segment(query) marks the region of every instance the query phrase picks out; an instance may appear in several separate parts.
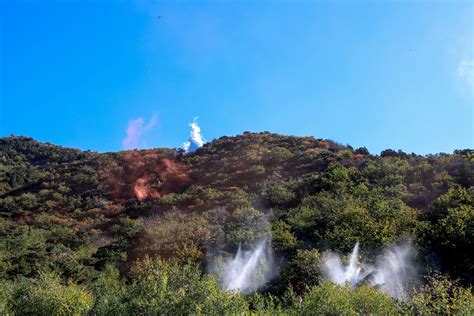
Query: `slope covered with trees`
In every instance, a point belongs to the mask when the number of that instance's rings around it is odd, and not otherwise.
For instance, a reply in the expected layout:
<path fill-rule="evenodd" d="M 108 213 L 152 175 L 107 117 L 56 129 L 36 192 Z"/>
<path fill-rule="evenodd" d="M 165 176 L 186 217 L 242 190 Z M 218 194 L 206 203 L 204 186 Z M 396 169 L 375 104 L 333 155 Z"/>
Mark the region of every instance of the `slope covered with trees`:
<path fill-rule="evenodd" d="M 187 155 L 180 150 L 164 149 L 100 153 L 63 148 L 24 137 L 0 138 L 0 313 L 33 314 L 151 314 L 159 313 L 180 314 L 197 313 L 214 314 L 247 312 L 302 314 L 326 313 L 460 313 L 473 314 L 474 306 L 471 288 L 474 282 L 474 154 L 472 150 L 458 150 L 451 154 L 419 155 L 390 150 L 372 156 L 365 148 L 354 149 L 329 140 L 248 132 L 235 137 L 222 137 Z M 408 239 L 417 247 L 420 273 L 427 279 L 411 293 L 409 301 L 398 301 L 371 287 L 363 286 L 353 289 L 322 280 L 319 261 L 326 250 L 348 253 L 358 240 L 367 254 Z M 270 236 L 278 272 L 270 282 L 251 295 L 224 290 L 209 269 L 217 260 L 232 256 L 240 246 L 244 248 Z"/>

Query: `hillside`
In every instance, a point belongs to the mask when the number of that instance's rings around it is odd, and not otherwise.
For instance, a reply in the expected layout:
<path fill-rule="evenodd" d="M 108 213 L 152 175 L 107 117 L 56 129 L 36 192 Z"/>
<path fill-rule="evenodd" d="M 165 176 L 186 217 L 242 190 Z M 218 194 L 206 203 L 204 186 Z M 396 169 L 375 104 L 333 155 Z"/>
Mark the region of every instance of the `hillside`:
<path fill-rule="evenodd" d="M 462 290 L 474 284 L 474 154 L 472 150 L 458 150 L 451 154 L 419 155 L 390 150 L 374 156 L 364 148 L 355 149 L 328 140 L 263 133 L 246 133 L 233 137 L 222 137 L 189 154 L 173 149 L 154 149 L 104 153 L 76 150 L 38 142 L 30 138 L 13 136 L 0 139 L 0 276 L 3 286 L 12 292 L 33 288 L 47 277 L 64 285 L 71 284 L 94 296 L 89 303 L 92 313 L 102 314 L 97 283 L 112 269 L 118 269 L 114 281 L 132 285 L 157 264 L 171 275 L 180 269 L 195 269 L 205 277 L 218 260 L 233 256 L 239 248 L 251 249 L 258 240 L 270 239 L 276 273 L 259 290 L 264 310 L 270 311 L 269 296 L 277 298 L 279 308 L 291 310 L 299 299 L 285 299 L 289 288 L 295 297 L 308 297 L 325 288 L 317 262 L 325 251 L 349 253 L 358 241 L 365 256 L 401 242 L 410 242 L 416 249 L 420 276 L 436 270 L 443 285 L 458 280 L 449 294 L 460 301 Z M 239 296 L 238 302 L 253 310 L 258 310 L 258 299 Z M 428 311 L 435 303 L 419 303 L 415 300 L 409 308 L 414 312 Z M 12 309 L 10 300 L 5 298 L 0 310 Z M 150 307 L 142 312 L 158 311 Z M 127 305 L 122 300 L 117 306 Z"/>

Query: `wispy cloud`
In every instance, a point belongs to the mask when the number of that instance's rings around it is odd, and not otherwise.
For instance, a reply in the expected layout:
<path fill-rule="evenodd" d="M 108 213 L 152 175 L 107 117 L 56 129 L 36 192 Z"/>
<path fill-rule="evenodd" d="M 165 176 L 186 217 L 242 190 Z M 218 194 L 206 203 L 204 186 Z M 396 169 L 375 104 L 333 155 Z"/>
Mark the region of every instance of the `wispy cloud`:
<path fill-rule="evenodd" d="M 458 75 L 462 78 L 467 82 L 471 89 L 474 89 L 474 60 L 472 59 L 463 59 L 460 63 L 458 67 Z"/>
<path fill-rule="evenodd" d="M 128 126 L 126 130 L 126 137 L 122 141 L 122 147 L 125 149 L 134 149 L 139 148 L 143 146 L 143 136 L 149 132 L 157 123 L 156 115 L 153 115 L 147 125 L 142 117 L 129 121 Z"/>

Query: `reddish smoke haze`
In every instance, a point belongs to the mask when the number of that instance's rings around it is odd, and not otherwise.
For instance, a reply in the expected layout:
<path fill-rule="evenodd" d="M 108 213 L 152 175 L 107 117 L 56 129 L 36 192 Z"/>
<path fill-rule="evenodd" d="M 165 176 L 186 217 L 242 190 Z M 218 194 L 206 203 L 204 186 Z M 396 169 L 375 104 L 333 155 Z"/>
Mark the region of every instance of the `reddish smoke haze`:
<path fill-rule="evenodd" d="M 103 174 L 108 186 L 109 191 L 114 198 L 120 198 L 124 199 L 134 197 L 141 201 L 151 198 L 157 198 L 171 192 L 178 192 L 185 189 L 189 184 L 190 180 L 187 168 L 182 164 L 176 161 L 173 155 L 169 153 L 160 153 L 155 150 L 145 150 L 141 151 L 128 151 L 119 154 L 120 158 L 109 164 L 103 168 Z"/>

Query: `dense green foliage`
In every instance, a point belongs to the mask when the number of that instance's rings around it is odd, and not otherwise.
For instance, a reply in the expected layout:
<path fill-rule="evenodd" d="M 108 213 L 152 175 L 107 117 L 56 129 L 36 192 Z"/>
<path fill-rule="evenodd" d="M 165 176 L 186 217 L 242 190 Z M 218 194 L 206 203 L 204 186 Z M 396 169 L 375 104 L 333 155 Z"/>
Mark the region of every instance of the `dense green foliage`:
<path fill-rule="evenodd" d="M 387 150 L 378 155 L 370 155 L 365 148 L 355 149 L 322 139 L 283 136 L 264 132 L 221 138 L 188 155 L 169 149 L 161 149 L 98 154 L 41 143 L 25 137 L 0 138 L 0 314 L 98 315 L 113 314 L 213 314 L 254 312 L 273 314 L 392 314 L 399 313 L 472 314 L 474 305 L 471 287 L 474 283 L 474 153 L 470 150 L 460 150 L 453 153 L 422 156 Z M 367 253 L 410 239 L 418 249 L 420 266 L 438 271 L 414 292 L 410 302 L 398 302 L 372 287 L 362 286 L 355 289 L 322 281 L 319 268 L 322 254 L 328 249 L 346 254 L 358 240 Z M 279 273 L 267 286 L 248 296 L 222 290 L 209 268 L 235 253 L 240 244 L 244 249 L 268 236 L 272 236 L 272 245 Z M 422 268 L 421 274 L 430 275 Z"/>

